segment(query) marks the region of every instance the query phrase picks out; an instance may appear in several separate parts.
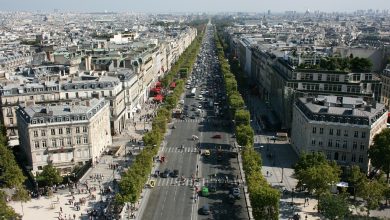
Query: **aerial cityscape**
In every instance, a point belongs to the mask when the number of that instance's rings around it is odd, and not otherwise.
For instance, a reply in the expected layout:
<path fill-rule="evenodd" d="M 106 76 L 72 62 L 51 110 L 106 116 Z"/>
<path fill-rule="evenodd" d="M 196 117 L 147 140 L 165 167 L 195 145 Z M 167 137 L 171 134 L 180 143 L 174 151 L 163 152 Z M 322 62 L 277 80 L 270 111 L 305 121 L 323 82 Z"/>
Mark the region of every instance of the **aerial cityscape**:
<path fill-rule="evenodd" d="M 104 2 L 100 0 L 36 1 L 4 1 L 0 10 L 0 119 L 0 219 L 117 220 L 127 219 L 150 220 L 255 220 L 390 219 L 390 2 L 381 0 L 365 1 L 285 1 L 279 0 L 263 2 L 243 1 L 192 1 Z"/>

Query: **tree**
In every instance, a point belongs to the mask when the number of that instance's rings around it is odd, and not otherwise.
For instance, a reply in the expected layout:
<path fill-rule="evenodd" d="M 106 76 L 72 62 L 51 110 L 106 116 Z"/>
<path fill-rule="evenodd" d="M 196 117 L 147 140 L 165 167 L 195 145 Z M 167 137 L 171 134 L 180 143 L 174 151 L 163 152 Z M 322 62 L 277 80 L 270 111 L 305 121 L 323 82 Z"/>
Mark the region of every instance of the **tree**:
<path fill-rule="evenodd" d="M 235 121 L 236 125 L 250 125 L 250 115 L 249 111 L 241 109 L 242 110 L 237 110 L 235 113 Z"/>
<path fill-rule="evenodd" d="M 329 191 L 331 186 L 339 181 L 339 176 L 341 172 L 340 168 L 336 165 L 332 165 L 328 163 L 321 163 L 323 164 L 316 165 L 308 168 L 300 172 L 299 179 L 305 186 L 309 192 L 314 192 L 318 198 L 323 194 Z"/>
<path fill-rule="evenodd" d="M 22 216 L 21 216 L 17 213 L 15 211 L 12 207 L 8 206 L 6 202 L 6 198 L 7 196 L 4 191 L 0 190 L 0 218 L 3 219 L 18 220 L 22 219 Z"/>
<path fill-rule="evenodd" d="M 370 214 L 370 210 L 373 210 L 378 208 L 380 202 L 383 197 L 384 189 L 385 189 L 383 185 L 376 180 L 372 180 L 372 181 L 366 179 L 366 180 L 359 184 L 358 189 L 359 187 L 358 193 L 359 191 L 358 196 L 362 197 L 362 198 L 365 202 L 365 207 L 367 212 L 367 216 L 371 215 Z"/>
<path fill-rule="evenodd" d="M 13 196 L 13 200 L 22 202 L 21 203 L 22 211 L 22 217 L 24 214 L 23 203 L 24 203 L 31 200 L 30 194 L 28 192 L 24 187 L 21 186 L 17 188 Z"/>
<path fill-rule="evenodd" d="M 320 202 L 319 200 L 318 208 L 323 215 L 328 219 L 332 220 L 339 219 L 344 219 L 349 213 L 349 204 L 345 196 L 341 194 L 333 195 L 329 193 L 326 193 L 326 194 L 322 196 Z"/>
<path fill-rule="evenodd" d="M 59 172 L 57 168 L 53 167 L 51 164 L 43 167 L 43 171 L 39 174 L 40 179 L 41 178 L 45 185 L 49 186 L 53 186 L 54 184 L 58 184 L 62 182 L 63 180 L 63 179 Z"/>
<path fill-rule="evenodd" d="M 254 142 L 254 137 L 253 139 L 254 133 L 254 132 L 252 128 L 250 126 L 246 125 L 240 125 L 236 127 L 236 135 L 237 143 L 241 146 L 245 146 L 245 147 L 249 146 L 252 147 Z"/>
<path fill-rule="evenodd" d="M 315 152 L 310 154 L 304 153 L 301 154 L 299 159 L 297 163 L 294 166 L 294 175 L 298 180 L 297 188 L 303 185 L 302 180 L 303 179 L 302 174 L 303 176 L 302 172 L 303 172 L 309 168 L 318 165 L 327 163 L 327 161 L 323 153 L 319 153 Z"/>
<path fill-rule="evenodd" d="M 359 166 L 354 165 L 352 166 L 347 178 L 348 182 L 350 183 L 354 190 L 354 200 L 356 200 L 357 189 L 358 189 L 357 187 L 363 183 L 366 179 L 367 178 L 365 174 L 361 172 Z"/>
<path fill-rule="evenodd" d="M 386 173 L 387 177 L 387 183 L 389 182 L 390 168 L 390 129 L 386 128 L 380 133 L 375 136 L 373 141 L 374 143 L 370 148 L 368 152 L 371 162 L 374 167 L 382 170 Z"/>

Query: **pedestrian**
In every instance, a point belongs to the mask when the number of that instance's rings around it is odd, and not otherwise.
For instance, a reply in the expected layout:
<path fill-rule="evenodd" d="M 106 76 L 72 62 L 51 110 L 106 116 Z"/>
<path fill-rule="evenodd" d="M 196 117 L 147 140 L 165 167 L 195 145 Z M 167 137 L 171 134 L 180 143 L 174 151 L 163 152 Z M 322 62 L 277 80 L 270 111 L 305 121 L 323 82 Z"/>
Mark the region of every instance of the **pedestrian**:
<path fill-rule="evenodd" d="M 63 210 L 61 206 L 60 209 L 61 214 Z"/>

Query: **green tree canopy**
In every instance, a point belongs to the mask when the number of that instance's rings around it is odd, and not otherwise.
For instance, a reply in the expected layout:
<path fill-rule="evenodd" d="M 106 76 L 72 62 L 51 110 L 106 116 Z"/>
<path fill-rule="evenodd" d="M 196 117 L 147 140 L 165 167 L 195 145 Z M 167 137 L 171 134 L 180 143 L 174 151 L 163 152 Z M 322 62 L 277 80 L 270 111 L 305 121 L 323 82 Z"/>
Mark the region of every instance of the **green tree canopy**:
<path fill-rule="evenodd" d="M 318 208 L 323 215 L 328 219 L 332 220 L 341 219 L 345 219 L 345 217 L 349 215 L 349 204 L 345 196 L 341 194 L 334 195 L 327 193 L 326 194 L 322 196 L 320 201 L 319 202 L 319 208 Z"/>
<path fill-rule="evenodd" d="M 387 175 L 387 182 L 389 181 L 390 169 L 390 129 L 386 128 L 380 133 L 375 136 L 373 141 L 374 143 L 370 148 L 368 152 L 372 165 L 376 168 L 383 170 Z"/>
<path fill-rule="evenodd" d="M 62 175 L 61 177 L 60 173 L 57 168 L 54 167 L 50 164 L 43 167 L 43 171 L 39 174 L 37 179 L 42 180 L 43 183 L 48 186 L 53 186 L 54 184 L 58 184 L 62 182 L 63 180 Z"/>
<path fill-rule="evenodd" d="M 241 109 L 235 112 L 235 116 L 234 118 L 236 125 L 250 125 L 250 115 L 249 111 Z"/>
<path fill-rule="evenodd" d="M 236 127 L 236 136 L 237 142 L 240 146 L 251 147 L 253 146 L 254 140 L 254 132 L 252 128 L 250 126 L 246 125 L 240 125 Z"/>

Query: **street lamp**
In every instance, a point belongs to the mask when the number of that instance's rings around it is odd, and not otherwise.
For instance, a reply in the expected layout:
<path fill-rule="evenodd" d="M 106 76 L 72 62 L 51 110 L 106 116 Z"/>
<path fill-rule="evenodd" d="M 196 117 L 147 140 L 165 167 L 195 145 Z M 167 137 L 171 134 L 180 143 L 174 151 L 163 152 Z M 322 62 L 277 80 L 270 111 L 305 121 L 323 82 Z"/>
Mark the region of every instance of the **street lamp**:
<path fill-rule="evenodd" d="M 293 187 L 292 190 L 292 200 L 291 204 L 293 207 L 294 202 L 293 204 L 294 193 L 295 189 Z"/>
<path fill-rule="evenodd" d="M 283 183 L 284 172 L 284 168 L 282 166 L 281 170 L 282 168 L 281 178 L 281 182 L 279 183 Z"/>

